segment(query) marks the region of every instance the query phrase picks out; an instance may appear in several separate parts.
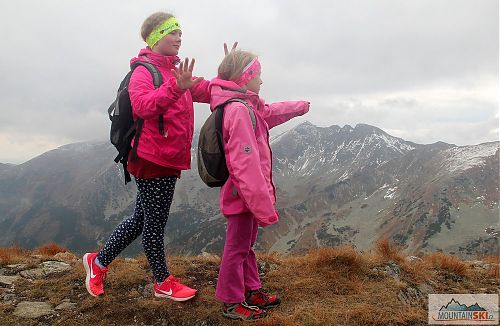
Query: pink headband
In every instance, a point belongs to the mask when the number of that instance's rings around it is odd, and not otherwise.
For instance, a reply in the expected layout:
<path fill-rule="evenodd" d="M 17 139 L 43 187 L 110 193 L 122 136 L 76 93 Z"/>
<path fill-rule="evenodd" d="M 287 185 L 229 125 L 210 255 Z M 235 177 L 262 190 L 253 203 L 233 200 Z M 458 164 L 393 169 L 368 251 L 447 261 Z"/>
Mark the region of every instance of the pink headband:
<path fill-rule="evenodd" d="M 258 62 L 258 58 L 255 58 L 244 68 L 241 76 L 234 82 L 240 86 L 244 86 L 245 85 L 253 78 L 259 74 L 261 70 L 261 66 L 259 60 Z"/>

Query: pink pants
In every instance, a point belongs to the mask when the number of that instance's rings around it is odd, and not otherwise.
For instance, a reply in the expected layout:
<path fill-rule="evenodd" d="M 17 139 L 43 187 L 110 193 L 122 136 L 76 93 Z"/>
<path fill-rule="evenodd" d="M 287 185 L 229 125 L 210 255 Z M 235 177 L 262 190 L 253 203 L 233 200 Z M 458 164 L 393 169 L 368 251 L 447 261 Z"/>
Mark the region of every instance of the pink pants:
<path fill-rule="evenodd" d="M 258 271 L 256 256 L 253 247 L 256 241 L 258 230 L 258 225 L 254 216 L 250 213 L 244 213 L 242 214 L 226 216 L 227 222 L 227 227 L 224 251 L 219 272 L 218 281 L 216 291 L 216 298 L 225 303 L 237 303 L 245 300 L 245 291 L 254 290 L 261 288 L 261 284 Z"/>

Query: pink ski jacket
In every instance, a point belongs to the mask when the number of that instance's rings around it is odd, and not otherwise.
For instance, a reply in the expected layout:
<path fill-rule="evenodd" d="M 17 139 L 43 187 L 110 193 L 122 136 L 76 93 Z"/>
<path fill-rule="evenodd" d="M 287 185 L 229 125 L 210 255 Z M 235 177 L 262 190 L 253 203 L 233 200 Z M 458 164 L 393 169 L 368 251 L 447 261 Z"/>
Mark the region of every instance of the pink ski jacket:
<path fill-rule="evenodd" d="M 209 85 L 211 94 L 210 105 L 212 111 L 219 105 L 232 98 L 238 98 L 246 101 L 255 113 L 256 126 L 254 131 L 248 109 L 240 102 L 231 102 L 225 106 L 223 122 L 223 138 L 226 160 L 230 176 L 220 191 L 220 208 L 224 215 L 240 214 L 246 212 L 251 212 L 257 220 L 260 226 L 267 226 L 278 222 L 278 215 L 275 209 L 276 193 L 272 177 L 272 154 L 269 142 L 269 129 L 287 121 L 294 117 L 304 114 L 309 111 L 309 103 L 305 101 L 281 102 L 267 104 L 256 94 L 250 91 L 242 92 L 239 86 L 234 82 L 214 78 Z"/>
<path fill-rule="evenodd" d="M 179 170 L 186 170 L 191 168 L 191 147 L 194 125 L 193 101 L 198 102 L 209 103 L 210 98 L 209 89 L 209 81 L 204 80 L 189 90 L 183 90 L 177 87 L 175 78 L 171 71 L 179 61 L 178 56 L 163 56 L 155 53 L 147 48 L 140 50 L 138 57 L 131 59 L 131 64 L 137 61 L 142 61 L 154 64 L 160 71 L 163 77 L 163 84 L 155 90 L 152 77 L 148 70 L 142 66 L 137 67 L 131 77 L 129 85 L 129 93 L 131 101 L 134 119 L 140 118 L 145 119 L 137 150 L 138 156 L 159 165 Z M 164 129 L 164 135 L 159 133 L 159 117 L 163 113 Z"/>

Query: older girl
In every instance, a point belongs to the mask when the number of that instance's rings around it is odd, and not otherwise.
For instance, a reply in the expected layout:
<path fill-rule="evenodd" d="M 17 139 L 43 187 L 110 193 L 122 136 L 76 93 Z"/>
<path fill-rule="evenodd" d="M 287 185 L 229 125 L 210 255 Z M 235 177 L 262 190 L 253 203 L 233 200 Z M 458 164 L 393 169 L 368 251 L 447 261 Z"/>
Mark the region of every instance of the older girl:
<path fill-rule="evenodd" d="M 129 85 L 129 93 L 133 111 L 134 119 L 140 118 L 144 120 L 142 131 L 137 146 L 137 159 L 128 158 L 128 170 L 135 178 L 137 186 L 137 194 L 134 214 L 121 222 L 115 229 L 100 252 L 84 254 L 83 263 L 86 273 L 86 287 L 91 296 L 99 296 L 104 294 L 103 282 L 110 263 L 133 241 L 142 234 L 142 245 L 154 277 L 154 296 L 179 301 L 189 300 L 195 296 L 196 290 L 183 284 L 169 272 L 166 264 L 164 246 L 164 231 L 168 217 L 176 182 L 182 171 L 190 168 L 191 157 L 190 155 L 194 121 L 193 101 L 209 103 L 209 82 L 192 76 L 195 59 L 190 62 L 187 57 L 182 63 L 177 55 L 181 46 L 182 31 L 178 20 L 170 13 L 158 12 L 148 17 L 142 25 L 141 36 L 147 44 L 131 62 L 142 61 L 154 64 L 161 72 L 164 82 L 159 88 L 155 88 L 150 72 L 143 66 L 137 67 L 132 74 Z"/>

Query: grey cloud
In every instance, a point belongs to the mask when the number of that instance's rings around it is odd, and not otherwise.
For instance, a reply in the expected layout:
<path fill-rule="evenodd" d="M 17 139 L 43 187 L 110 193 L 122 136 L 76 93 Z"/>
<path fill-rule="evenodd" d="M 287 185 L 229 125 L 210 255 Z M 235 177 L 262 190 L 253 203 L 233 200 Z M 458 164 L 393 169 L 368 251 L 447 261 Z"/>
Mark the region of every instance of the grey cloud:
<path fill-rule="evenodd" d="M 443 1 L 377 1 L 365 2 L 356 1 L 322 8 L 320 16 L 309 7 L 305 12 L 296 7 L 291 14 L 284 11 L 283 15 L 297 17 L 300 22 L 306 21 L 309 28 L 295 28 L 297 20 L 287 19 L 288 24 L 273 28 L 275 39 L 280 40 L 280 34 L 293 33 L 295 42 L 279 41 L 279 45 L 263 54 L 266 58 L 272 55 L 273 63 L 270 74 L 276 83 L 274 91 L 280 86 L 293 87 L 292 83 L 311 88 L 318 93 L 329 91 L 337 93 L 352 94 L 392 89 L 412 88 L 428 82 L 449 82 L 459 78 L 473 79 L 482 74 L 494 76 L 498 74 L 498 1 L 481 2 L 482 6 L 478 6 L 478 2 L 466 1 L 447 2 Z"/>
<path fill-rule="evenodd" d="M 263 81 L 262 96 L 269 101 L 304 99 L 312 101 L 311 113 L 273 131 L 278 132 L 306 120 L 321 125 L 368 123 L 390 130 L 406 130 L 409 140 L 424 142 L 439 140 L 460 144 L 498 139 L 498 100 L 481 91 L 484 79 L 498 89 L 498 0 L 419 0 L 287 1 L 254 1 L 243 9 L 240 2 L 219 0 L 170 2 L 158 1 L 78 1 L 48 0 L 44 2 L 21 0 L 4 3 L 0 15 L 0 37 L 2 44 L 0 71 L 0 109 L 3 114 L 0 120 L 0 134 L 24 133 L 26 137 L 44 135 L 49 138 L 76 141 L 107 137 L 109 125 L 106 115 L 106 108 L 112 100 L 119 82 L 127 70 L 129 60 L 144 45 L 139 35 L 140 24 L 147 15 L 158 10 L 171 10 L 180 18 L 183 29 L 183 45 L 180 56 L 197 57 L 195 73 L 208 79 L 214 76 L 222 55 L 222 43 L 238 40 L 241 48 L 252 50 L 260 55 L 263 66 Z M 457 97 L 466 89 L 478 90 L 477 96 L 469 95 L 463 100 L 447 97 L 438 104 L 417 97 L 424 91 L 437 89 L 453 89 Z M 196 113 L 198 127 L 207 113 L 207 105 L 198 105 Z M 471 136 L 466 138 L 454 130 L 466 128 Z M 418 132 L 432 125 L 434 133 Z"/>

